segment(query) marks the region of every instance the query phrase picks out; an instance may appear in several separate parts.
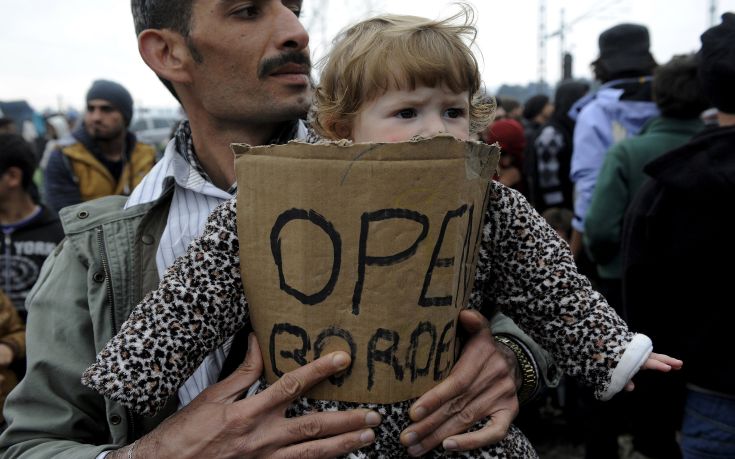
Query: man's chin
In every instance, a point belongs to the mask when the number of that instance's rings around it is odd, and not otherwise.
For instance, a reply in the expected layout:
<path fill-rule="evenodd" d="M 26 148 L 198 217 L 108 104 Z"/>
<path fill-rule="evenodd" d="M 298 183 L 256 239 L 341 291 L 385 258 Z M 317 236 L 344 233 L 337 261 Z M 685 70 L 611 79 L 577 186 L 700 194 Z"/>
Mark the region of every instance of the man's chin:
<path fill-rule="evenodd" d="M 97 130 L 93 130 L 88 132 L 89 136 L 95 141 L 103 141 L 101 142 L 110 141 L 119 137 L 119 133 L 113 133 L 105 131 Z"/>

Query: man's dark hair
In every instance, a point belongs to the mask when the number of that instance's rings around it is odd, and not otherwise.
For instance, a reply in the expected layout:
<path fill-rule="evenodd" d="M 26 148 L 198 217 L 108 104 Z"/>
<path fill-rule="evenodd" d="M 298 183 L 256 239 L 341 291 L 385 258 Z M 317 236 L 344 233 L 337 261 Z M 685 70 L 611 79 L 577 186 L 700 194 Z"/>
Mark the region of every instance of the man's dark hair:
<path fill-rule="evenodd" d="M 521 106 L 520 102 L 516 99 L 509 97 L 504 97 L 498 100 L 498 104 L 508 113 L 512 111 Z"/>
<path fill-rule="evenodd" d="M 179 33 L 185 37 L 189 36 L 193 4 L 193 0 L 131 0 L 131 8 L 135 26 L 136 35 L 147 29 L 170 29 Z"/>
<path fill-rule="evenodd" d="M 668 63 L 657 68 L 654 74 L 653 87 L 653 97 L 663 116 L 678 119 L 691 119 L 698 118 L 703 111 L 707 109 L 710 105 L 703 91 L 698 75 L 699 61 L 694 54 L 674 56 Z"/>
<path fill-rule="evenodd" d="M 29 190 L 32 183 L 32 178 L 36 168 L 36 160 L 31 146 L 24 140 L 22 136 L 15 134 L 0 134 L 0 174 L 4 174 L 10 167 L 18 167 L 22 172 L 22 185 L 25 190 Z"/>
<path fill-rule="evenodd" d="M 191 28 L 192 12 L 194 0 L 131 0 L 131 9 L 135 27 L 136 35 L 147 29 L 169 29 L 180 34 L 185 38 L 195 60 L 201 63 L 201 56 L 190 42 L 189 37 Z M 160 77 L 159 78 L 168 90 L 179 100 L 171 82 Z"/>

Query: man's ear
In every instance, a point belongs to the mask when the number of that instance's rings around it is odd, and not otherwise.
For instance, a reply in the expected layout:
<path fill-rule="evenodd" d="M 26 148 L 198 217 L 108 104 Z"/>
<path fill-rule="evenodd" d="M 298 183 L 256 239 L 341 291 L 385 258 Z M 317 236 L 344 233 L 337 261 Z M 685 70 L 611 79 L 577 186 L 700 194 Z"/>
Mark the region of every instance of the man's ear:
<path fill-rule="evenodd" d="M 187 83 L 191 81 L 188 71 L 188 64 L 193 60 L 185 39 L 181 34 L 167 29 L 146 29 L 138 37 L 138 46 L 141 56 L 147 65 L 160 77 L 171 82 L 182 83 Z"/>

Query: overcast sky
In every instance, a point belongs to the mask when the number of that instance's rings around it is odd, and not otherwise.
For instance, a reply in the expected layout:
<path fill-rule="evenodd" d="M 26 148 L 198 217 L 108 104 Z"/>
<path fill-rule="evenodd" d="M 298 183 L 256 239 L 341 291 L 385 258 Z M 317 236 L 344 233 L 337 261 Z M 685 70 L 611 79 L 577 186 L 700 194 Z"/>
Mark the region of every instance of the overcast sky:
<path fill-rule="evenodd" d="M 86 90 L 94 79 L 103 78 L 119 81 L 130 90 L 138 106 L 171 107 L 176 103 L 138 56 L 128 0 L 0 0 L 0 100 L 26 99 L 38 110 L 71 106 L 82 109 Z M 589 64 L 597 56 L 597 37 L 602 30 L 621 22 L 633 22 L 647 25 L 651 33 L 652 53 L 659 62 L 665 62 L 674 55 L 698 50 L 700 34 L 710 26 L 710 0 L 547 0 L 547 34 L 559 30 L 562 7 L 568 23 L 580 18 L 566 33 L 566 48 L 575 55 L 574 75 L 578 77 L 590 77 Z M 479 52 L 485 83 L 491 91 L 503 83 L 524 84 L 538 79 L 539 0 L 476 0 L 467 2 L 474 5 L 477 13 L 478 38 L 476 48 Z M 334 35 L 343 27 L 368 15 L 385 12 L 416 15 L 434 18 L 446 16 L 458 10 L 448 0 L 304 0 L 303 21 L 311 33 L 311 45 L 315 59 L 323 55 Z M 546 42 L 547 81 L 556 82 L 560 73 L 560 40 L 554 36 Z M 717 0 L 716 5 L 717 23 L 722 12 L 735 10 L 735 0 Z"/>

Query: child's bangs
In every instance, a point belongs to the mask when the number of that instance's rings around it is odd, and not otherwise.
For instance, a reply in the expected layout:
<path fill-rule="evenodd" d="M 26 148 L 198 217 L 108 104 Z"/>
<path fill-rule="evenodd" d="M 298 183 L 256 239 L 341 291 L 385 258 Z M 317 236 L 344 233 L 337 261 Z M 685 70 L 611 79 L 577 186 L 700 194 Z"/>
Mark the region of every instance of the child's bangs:
<path fill-rule="evenodd" d="M 433 30 L 420 30 L 407 37 L 381 37 L 382 43 L 375 43 L 366 56 L 364 65 L 367 93 L 364 97 L 369 100 L 390 89 L 405 89 L 412 90 L 419 86 L 437 87 L 444 84 L 452 91 L 456 93 L 467 91 L 472 95 L 479 89 L 480 79 L 477 63 L 469 48 L 456 36 L 452 39 Z"/>

